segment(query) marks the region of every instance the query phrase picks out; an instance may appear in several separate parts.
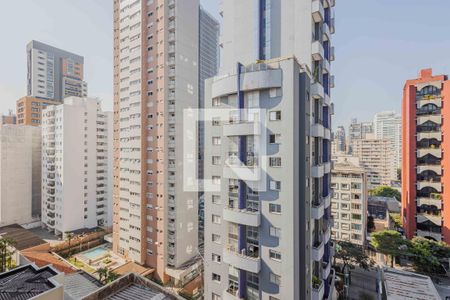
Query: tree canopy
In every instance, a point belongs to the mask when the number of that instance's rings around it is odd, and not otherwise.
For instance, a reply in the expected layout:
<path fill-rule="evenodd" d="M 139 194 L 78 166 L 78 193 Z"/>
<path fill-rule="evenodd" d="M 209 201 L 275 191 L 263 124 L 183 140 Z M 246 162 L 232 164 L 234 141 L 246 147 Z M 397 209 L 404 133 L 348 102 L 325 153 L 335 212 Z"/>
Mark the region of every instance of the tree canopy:
<path fill-rule="evenodd" d="M 361 246 L 344 241 L 338 241 L 336 247 L 335 258 L 342 260 L 344 269 L 347 266 L 352 267 L 357 264 L 360 268 L 367 270 L 374 265 L 375 262 L 366 254 L 362 246 Z"/>
<path fill-rule="evenodd" d="M 448 260 L 450 257 L 450 246 L 441 241 L 437 242 L 432 240 L 421 237 L 416 237 L 412 239 L 412 240 L 408 249 L 408 254 L 413 264 L 415 270 L 421 273 L 430 274 L 445 274 L 446 272 L 443 265 L 448 265 Z"/>
<path fill-rule="evenodd" d="M 394 261 L 395 256 L 401 254 L 402 248 L 408 245 L 408 241 L 404 239 L 400 233 L 396 231 L 392 230 L 386 230 L 382 231 L 376 232 L 371 235 L 371 245 L 378 251 L 386 255 L 391 256 L 392 260 L 391 261 L 391 267 L 393 267 Z"/>
<path fill-rule="evenodd" d="M 380 186 L 370 191 L 369 194 L 372 196 L 390 197 L 394 197 L 398 200 L 396 201 L 401 201 L 401 193 L 397 190 L 388 186 Z"/>

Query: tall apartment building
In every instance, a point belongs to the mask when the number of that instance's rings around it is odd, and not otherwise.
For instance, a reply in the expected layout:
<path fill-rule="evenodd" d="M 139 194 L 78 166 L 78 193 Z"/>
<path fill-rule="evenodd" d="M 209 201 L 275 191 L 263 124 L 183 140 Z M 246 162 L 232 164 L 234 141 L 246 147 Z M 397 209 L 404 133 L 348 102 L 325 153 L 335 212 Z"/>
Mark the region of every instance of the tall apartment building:
<path fill-rule="evenodd" d="M 61 101 L 70 96 L 87 97 L 87 83 L 83 81 L 84 71 L 84 58 L 80 56 L 51 46 L 34 40 L 27 45 L 27 64 L 28 68 L 27 83 L 27 95 L 37 98 L 52 100 Z"/>
<path fill-rule="evenodd" d="M 40 202 L 41 196 L 40 189 L 41 167 L 41 132 L 40 128 L 30 126 L 10 125 L 0 125 L 0 225 L 3 226 L 13 224 L 24 224 L 32 222 L 40 213 Z"/>
<path fill-rule="evenodd" d="M 370 134 L 369 135 L 374 133 L 373 123 L 371 122 L 358 122 L 356 118 L 354 120 L 353 118 L 349 127 L 348 136 L 348 152 L 352 154 L 353 148 L 353 141 L 356 140 L 361 139 L 365 139 L 368 134 Z"/>
<path fill-rule="evenodd" d="M 447 103 L 450 96 L 450 82 L 447 75 L 433 75 L 431 69 L 420 70 L 419 78 L 406 81 L 403 92 L 402 115 L 402 137 L 403 141 L 402 158 L 402 217 L 406 237 L 411 238 L 416 235 L 450 243 L 450 209 L 444 205 L 446 200 L 450 198 L 450 188 L 443 188 L 450 185 L 450 176 L 448 172 L 443 172 L 450 167 L 450 157 L 444 153 L 450 147 L 450 121 L 445 119 L 450 113 L 450 107 Z"/>
<path fill-rule="evenodd" d="M 336 145 L 336 152 L 343 153 L 347 152 L 346 151 L 346 139 L 345 128 L 342 126 L 338 126 L 338 127 L 335 133 L 334 134 L 334 138 Z"/>
<path fill-rule="evenodd" d="M 353 146 L 352 155 L 358 157 L 361 165 L 366 169 L 368 178 L 369 189 L 372 189 L 378 186 L 383 185 L 390 186 L 392 181 L 397 180 L 397 170 L 395 164 L 395 152 L 391 140 L 385 139 L 379 139 L 375 138 L 374 134 L 367 134 L 366 138 L 353 140 Z"/>
<path fill-rule="evenodd" d="M 373 123 L 374 133 L 376 138 L 381 139 L 386 139 L 390 140 L 393 144 L 395 160 L 395 165 L 397 169 L 401 168 L 401 150 L 402 146 L 401 131 L 401 115 L 393 111 L 386 111 L 375 114 Z"/>
<path fill-rule="evenodd" d="M 155 269 L 154 276 L 163 281 L 183 282 L 195 270 L 198 257 L 198 191 L 186 191 L 183 186 L 184 159 L 198 159 L 197 147 L 192 150 L 196 153 L 190 158 L 184 157 L 183 136 L 188 133 L 184 127 L 183 110 L 196 109 L 199 104 L 199 0 L 114 0 L 114 170 L 113 251 L 125 258 Z"/>
<path fill-rule="evenodd" d="M 17 120 L 15 113 L 14 115 L 11 109 L 7 115 L 3 115 L 1 116 L 1 120 L 0 124 L 2 125 L 11 124 L 9 125 L 16 124 L 16 118 Z"/>
<path fill-rule="evenodd" d="M 112 226 L 112 216 L 109 212 L 112 208 L 112 195 L 111 191 L 112 179 L 112 133 L 112 112 L 102 112 L 100 105 L 100 101 L 96 99 L 73 97 L 69 97 L 64 100 L 64 104 L 48 106 L 43 112 L 42 133 L 42 223 L 44 227 L 58 235 L 63 235 L 68 232 L 84 228 L 93 228 L 98 226 L 107 227 Z"/>
<path fill-rule="evenodd" d="M 364 245 L 366 240 L 367 224 L 368 195 L 367 176 L 365 169 L 359 163 L 359 159 L 354 156 L 338 156 L 336 160 L 333 164 L 331 179 L 331 187 L 333 191 L 331 202 L 332 215 L 334 219 L 334 225 L 332 229 L 332 238 L 335 240 L 346 241 L 360 245 Z"/>
<path fill-rule="evenodd" d="M 17 124 L 22 125 L 41 126 L 42 114 L 43 110 L 49 105 L 56 105 L 61 103 L 57 101 L 37 98 L 29 96 L 25 96 L 17 100 L 16 104 Z"/>
<path fill-rule="evenodd" d="M 205 80 L 216 75 L 219 67 L 219 38 L 220 24 L 214 17 L 201 6 L 200 5 L 199 20 L 199 88 L 198 92 L 199 98 L 199 107 L 200 109 L 204 108 L 205 99 L 204 98 Z M 204 115 L 201 115 L 198 125 L 198 135 L 199 139 L 198 144 L 198 177 L 200 181 L 199 191 L 203 190 L 202 183 L 204 163 L 204 122 L 201 120 Z M 204 229 L 204 201 L 203 194 L 200 192 L 199 199 L 199 241 L 201 245 L 203 243 Z"/>
<path fill-rule="evenodd" d="M 253 1 L 227 0 L 222 3 L 223 29 L 220 42 L 223 47 L 223 63 L 217 77 L 208 79 L 205 92 L 206 119 L 205 128 L 205 161 L 209 166 L 205 171 L 205 292 L 204 299 L 332 299 L 335 274 L 331 266 L 334 248 L 331 240 L 330 179 L 330 134 L 332 109 L 330 95 L 333 79 L 330 73 L 330 63 L 334 58 L 330 39 L 334 30 L 333 1 L 290 0 L 276 1 Z"/>

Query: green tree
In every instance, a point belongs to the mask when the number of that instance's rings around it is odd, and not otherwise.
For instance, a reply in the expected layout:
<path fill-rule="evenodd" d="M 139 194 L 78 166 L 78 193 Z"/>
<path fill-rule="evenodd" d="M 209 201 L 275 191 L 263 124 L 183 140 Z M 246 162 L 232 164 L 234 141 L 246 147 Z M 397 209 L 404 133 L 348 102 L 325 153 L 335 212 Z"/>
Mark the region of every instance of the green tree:
<path fill-rule="evenodd" d="M 447 265 L 450 257 L 450 246 L 441 241 L 437 242 L 432 240 L 421 237 L 416 237 L 412 239 L 409 249 L 408 247 L 408 253 L 410 256 L 414 269 L 418 272 L 428 274 L 445 274 L 446 271 L 443 265 Z"/>
<path fill-rule="evenodd" d="M 335 258 L 342 260 L 343 264 L 343 270 L 347 267 L 353 268 L 356 265 L 363 269 L 367 270 L 374 265 L 375 262 L 366 254 L 362 246 L 361 246 L 344 241 L 341 241 L 337 243 L 336 249 Z"/>
<path fill-rule="evenodd" d="M 116 273 L 110 270 L 109 269 L 106 281 L 108 282 L 108 283 L 113 281 L 120 277 L 121 276 Z"/>
<path fill-rule="evenodd" d="M 103 283 L 106 283 L 108 275 L 108 268 L 104 267 L 100 267 L 102 268 L 97 269 L 97 271 L 96 271 L 99 277 L 99 281 Z"/>
<path fill-rule="evenodd" d="M 391 256 L 391 267 L 394 267 L 394 262 L 395 256 L 402 253 L 402 248 L 408 244 L 407 240 L 405 240 L 399 232 L 392 230 L 386 230 L 382 231 L 376 232 L 371 235 L 371 245 L 378 251 L 386 255 Z"/>
<path fill-rule="evenodd" d="M 15 239 L 9 238 L 0 238 L 0 273 L 4 272 L 11 268 L 12 256 L 15 252 L 12 248 L 16 243 Z"/>
<path fill-rule="evenodd" d="M 391 219 L 392 219 L 395 224 L 395 227 L 398 228 L 402 228 L 403 226 L 403 224 L 402 219 L 400 214 L 396 213 L 390 213 L 389 215 Z"/>
<path fill-rule="evenodd" d="M 70 258 L 72 251 L 71 246 L 71 242 L 74 237 L 73 233 L 69 232 L 65 232 L 65 240 L 68 241 L 68 255 Z"/>
<path fill-rule="evenodd" d="M 369 194 L 372 196 L 390 197 L 394 197 L 399 201 L 401 201 L 401 193 L 397 190 L 388 186 L 380 186 L 370 191 Z"/>

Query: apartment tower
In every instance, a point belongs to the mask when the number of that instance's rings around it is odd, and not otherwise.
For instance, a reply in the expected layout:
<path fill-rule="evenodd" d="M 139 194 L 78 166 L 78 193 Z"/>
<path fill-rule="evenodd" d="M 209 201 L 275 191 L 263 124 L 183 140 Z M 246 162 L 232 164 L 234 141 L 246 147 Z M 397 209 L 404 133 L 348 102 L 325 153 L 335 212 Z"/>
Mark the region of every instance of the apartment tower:
<path fill-rule="evenodd" d="M 58 235 L 63 235 L 67 232 L 85 228 L 104 227 L 112 226 L 112 196 L 111 188 L 112 182 L 112 112 L 102 112 L 99 100 L 87 98 L 69 97 L 64 100 L 64 104 L 48 106 L 43 112 L 42 125 L 42 223 L 44 227 Z"/>
<path fill-rule="evenodd" d="M 401 151 L 402 147 L 401 132 L 401 115 L 393 111 L 386 111 L 375 114 L 373 123 L 375 137 L 379 139 L 386 139 L 390 140 L 393 145 L 394 154 L 395 160 L 395 167 L 400 170 L 401 166 Z"/>
<path fill-rule="evenodd" d="M 331 164 L 330 160 L 331 116 L 333 112 L 330 96 L 333 78 L 330 74 L 330 62 L 335 58 L 330 38 L 334 30 L 334 1 L 289 0 L 277 1 L 252 1 L 228 0 L 222 2 L 223 29 L 221 37 L 223 60 L 218 76 L 207 80 L 205 94 L 205 162 L 209 167 L 205 169 L 205 273 L 205 299 L 332 299 L 335 273 L 331 268 L 333 249 L 330 230 L 331 224 L 330 194 Z"/>
<path fill-rule="evenodd" d="M 114 168 L 113 251 L 125 258 L 155 269 L 154 277 L 165 282 L 172 280 L 176 283 L 183 282 L 196 267 L 195 262 L 198 256 L 198 192 L 186 191 L 183 187 L 183 133 L 183 111 L 187 109 L 197 109 L 199 100 L 198 92 L 199 84 L 199 0 L 114 0 Z M 197 148 L 194 156 L 189 159 L 197 159 Z"/>
<path fill-rule="evenodd" d="M 32 97 L 60 101 L 69 96 L 87 97 L 87 83 L 83 81 L 84 73 L 84 57 L 71 53 L 40 42 L 32 40 L 27 46 L 27 64 L 28 68 L 27 83 L 27 95 Z"/>
<path fill-rule="evenodd" d="M 402 157 L 402 217 L 406 236 L 410 239 L 416 236 L 420 236 L 450 243 L 450 210 L 444 203 L 450 196 L 450 188 L 444 188 L 445 185 L 450 186 L 450 175 L 443 171 L 450 166 L 450 156 L 444 154 L 446 149 L 450 149 L 450 122 L 444 118 L 450 115 L 450 106 L 446 104 L 450 97 L 450 84 L 447 75 L 432 75 L 432 69 L 421 70 L 418 79 L 407 80 L 404 86 L 402 108 L 402 138 L 403 142 Z"/>
<path fill-rule="evenodd" d="M 347 241 L 355 244 L 364 245 L 366 241 L 367 223 L 368 195 L 367 175 L 365 169 L 359 164 L 359 160 L 356 156 L 342 155 L 336 158 L 333 165 L 331 181 L 331 187 L 333 191 L 331 202 L 332 215 L 334 219 L 334 225 L 332 229 L 332 238 L 335 240 Z"/>

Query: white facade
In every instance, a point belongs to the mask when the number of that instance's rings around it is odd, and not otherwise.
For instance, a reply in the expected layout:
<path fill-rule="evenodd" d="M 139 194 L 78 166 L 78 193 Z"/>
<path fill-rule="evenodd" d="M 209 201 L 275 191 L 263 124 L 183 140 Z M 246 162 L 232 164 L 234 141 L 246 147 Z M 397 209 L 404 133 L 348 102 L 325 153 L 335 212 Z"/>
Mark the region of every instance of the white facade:
<path fill-rule="evenodd" d="M 101 111 L 100 100 L 87 98 L 70 97 L 65 99 L 64 104 L 53 106 L 49 106 L 44 110 L 42 120 L 42 223 L 46 228 L 59 234 L 84 228 L 93 228 L 99 226 L 111 226 L 112 196 L 111 190 L 112 148 L 112 113 Z"/>
<path fill-rule="evenodd" d="M 385 139 L 379 139 L 375 138 L 374 134 L 367 134 L 365 139 L 353 139 L 352 146 L 352 154 L 358 157 L 362 166 L 366 169 L 368 177 L 369 189 L 372 189 L 378 186 L 383 185 L 390 186 L 392 181 L 397 180 L 397 170 L 395 162 L 395 152 L 391 140 Z"/>
<path fill-rule="evenodd" d="M 205 299 L 272 299 L 329 299 L 333 297 L 334 275 L 331 265 L 334 248 L 331 240 L 330 175 L 331 104 L 330 89 L 334 86 L 329 64 L 334 59 L 331 35 L 334 31 L 334 1 L 289 0 L 277 1 L 254 1 L 228 0 L 221 3 L 223 61 L 218 76 L 207 80 L 205 94 L 205 107 L 209 115 L 205 124 L 205 165 L 209 166 L 205 171 L 205 282 Z"/>
<path fill-rule="evenodd" d="M 331 210 L 334 221 L 334 225 L 332 229 L 332 239 L 346 241 L 356 244 L 363 245 L 365 244 L 367 228 L 367 216 L 368 194 L 367 177 L 366 172 L 362 166 L 360 166 L 358 157 L 353 156 L 338 156 L 334 162 L 332 171 L 331 182 L 331 187 L 333 191 L 331 202 Z"/>
<path fill-rule="evenodd" d="M 20 224 L 30 223 L 33 219 L 32 212 L 33 206 L 33 202 L 40 201 L 40 192 L 39 187 L 33 181 L 40 178 L 41 162 L 40 154 L 41 150 L 41 131 L 40 127 L 16 125 L 0 125 L 0 226 L 10 225 L 15 223 Z"/>
<path fill-rule="evenodd" d="M 397 169 L 401 168 L 401 154 L 402 146 L 401 119 L 401 115 L 395 112 L 391 111 L 376 113 L 373 121 L 375 137 L 379 139 L 387 139 L 391 141 L 393 145 L 394 150 L 395 161 L 395 165 Z"/>

